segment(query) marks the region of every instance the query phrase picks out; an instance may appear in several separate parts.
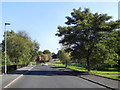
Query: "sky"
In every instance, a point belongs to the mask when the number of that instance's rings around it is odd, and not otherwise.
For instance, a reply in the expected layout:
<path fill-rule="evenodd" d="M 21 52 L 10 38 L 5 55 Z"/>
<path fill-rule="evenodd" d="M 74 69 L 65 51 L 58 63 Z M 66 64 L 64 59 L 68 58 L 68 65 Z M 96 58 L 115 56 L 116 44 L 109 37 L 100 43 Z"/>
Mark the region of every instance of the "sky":
<path fill-rule="evenodd" d="M 114 18 L 113 19 L 113 20 L 117 20 L 118 18 L 118 2 L 2 2 L 2 4 L 0 2 L 0 5 L 2 5 L 2 30 L 0 32 L 0 44 L 4 38 L 3 39 L 4 29 L 4 23 L 7 22 L 11 22 L 11 25 L 6 27 L 8 31 L 13 30 L 17 33 L 19 31 L 26 31 L 31 38 L 32 40 L 36 40 L 39 44 L 40 46 L 40 50 L 42 51 L 47 49 L 53 52 L 57 53 L 57 48 L 60 49 L 61 47 L 61 45 L 59 43 L 60 38 L 54 35 L 56 34 L 58 30 L 57 28 L 60 24 L 60 26 L 65 26 L 65 22 L 67 21 L 66 16 L 70 16 L 70 14 L 73 10 L 73 8 L 78 9 L 80 6 L 84 11 L 84 8 L 89 8 L 92 13 L 94 13 L 99 12 L 97 13 L 102 14 L 106 13 Z"/>

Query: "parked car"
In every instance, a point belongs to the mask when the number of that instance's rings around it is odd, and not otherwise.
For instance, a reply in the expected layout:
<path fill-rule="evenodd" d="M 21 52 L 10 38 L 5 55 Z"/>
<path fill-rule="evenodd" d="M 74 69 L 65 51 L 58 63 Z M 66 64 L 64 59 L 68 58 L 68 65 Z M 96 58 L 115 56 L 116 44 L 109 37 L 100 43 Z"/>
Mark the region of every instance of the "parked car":
<path fill-rule="evenodd" d="M 49 64 L 46 63 L 42 64 L 42 66 L 49 66 L 47 65 Z"/>

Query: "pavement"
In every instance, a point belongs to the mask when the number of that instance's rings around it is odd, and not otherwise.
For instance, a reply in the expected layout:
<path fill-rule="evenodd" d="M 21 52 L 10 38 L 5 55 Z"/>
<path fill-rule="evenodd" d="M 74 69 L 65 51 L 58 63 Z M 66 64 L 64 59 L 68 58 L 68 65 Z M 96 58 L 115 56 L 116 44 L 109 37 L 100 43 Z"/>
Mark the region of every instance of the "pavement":
<path fill-rule="evenodd" d="M 50 66 L 45 66 L 35 65 L 37 66 L 26 67 L 19 69 L 14 72 L 2 76 L 2 88 L 6 87 L 6 88 L 10 87 L 9 88 L 41 88 L 105 88 L 110 89 L 117 90 L 120 85 L 120 82 L 116 80 L 113 80 L 97 76 L 93 75 L 90 75 L 86 73 L 82 73 L 73 71 L 72 70 L 58 67 Z M 9 83 L 14 82 L 11 84 Z M 21 77 L 23 78 L 18 78 Z M 18 80 L 15 80 L 16 79 Z"/>
<path fill-rule="evenodd" d="M 62 71 L 68 72 L 69 70 L 69 74 L 70 73 L 75 76 L 77 76 L 84 79 L 92 82 L 103 86 L 110 89 L 120 89 L 120 81 L 118 80 L 114 80 L 107 78 L 96 75 L 86 73 L 82 73 L 78 71 L 76 71 L 69 69 L 65 69 L 65 67 Z"/>
<path fill-rule="evenodd" d="M 113 89 L 115 88 L 116 89 L 120 86 L 118 86 L 120 83 L 120 81 L 113 80 L 101 77 L 93 75 L 81 75 L 80 77 L 87 79 L 90 81 L 92 81 L 101 85 L 105 85 L 103 86 Z"/>
<path fill-rule="evenodd" d="M 15 79 L 21 76 L 26 72 L 33 67 L 35 66 L 31 66 L 29 67 L 24 67 L 16 70 L 8 74 L 6 74 L 0 75 L 0 82 L 3 82 L 1 83 L 0 84 L 0 90 L 8 85 L 9 85 L 9 83 L 13 82 Z"/>

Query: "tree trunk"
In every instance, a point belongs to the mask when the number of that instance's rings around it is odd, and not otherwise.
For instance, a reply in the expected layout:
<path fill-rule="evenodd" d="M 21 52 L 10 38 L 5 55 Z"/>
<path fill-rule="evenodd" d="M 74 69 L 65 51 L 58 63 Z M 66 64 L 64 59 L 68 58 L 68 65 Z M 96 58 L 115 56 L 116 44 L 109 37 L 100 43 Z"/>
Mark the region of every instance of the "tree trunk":
<path fill-rule="evenodd" d="M 87 67 L 88 73 L 90 71 L 90 67 L 89 56 L 87 56 Z"/>
<path fill-rule="evenodd" d="M 118 65 L 120 68 L 120 60 L 118 60 Z"/>
<path fill-rule="evenodd" d="M 90 63 L 89 59 L 90 51 L 88 49 L 87 61 L 87 67 L 88 73 L 90 70 Z"/>
<path fill-rule="evenodd" d="M 66 59 L 65 68 L 67 68 L 67 61 Z"/>

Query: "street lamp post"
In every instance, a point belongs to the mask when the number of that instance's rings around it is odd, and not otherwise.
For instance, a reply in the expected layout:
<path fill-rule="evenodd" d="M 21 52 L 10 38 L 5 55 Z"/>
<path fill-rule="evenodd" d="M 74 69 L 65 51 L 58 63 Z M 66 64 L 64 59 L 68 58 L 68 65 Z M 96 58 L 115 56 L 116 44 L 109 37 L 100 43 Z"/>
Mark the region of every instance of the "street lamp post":
<path fill-rule="evenodd" d="M 11 22 L 6 22 L 5 24 L 5 75 L 7 73 L 7 69 L 6 60 L 6 43 L 7 33 L 6 30 L 7 32 L 7 27 L 6 26 L 11 24 L 9 23 Z"/>

